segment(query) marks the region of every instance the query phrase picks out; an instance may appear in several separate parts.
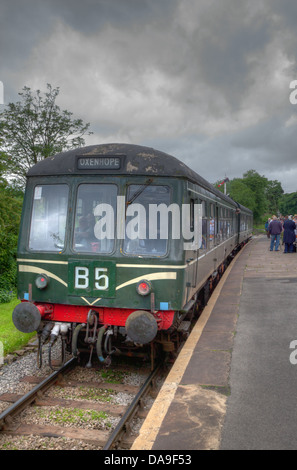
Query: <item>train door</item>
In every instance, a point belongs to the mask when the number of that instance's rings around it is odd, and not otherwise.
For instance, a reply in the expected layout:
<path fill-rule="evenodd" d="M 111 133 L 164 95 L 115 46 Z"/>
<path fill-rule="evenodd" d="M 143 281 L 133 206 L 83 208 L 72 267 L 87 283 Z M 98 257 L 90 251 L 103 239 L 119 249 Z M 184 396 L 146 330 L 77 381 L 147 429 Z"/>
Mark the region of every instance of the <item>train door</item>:
<path fill-rule="evenodd" d="M 186 267 L 187 275 L 187 282 L 188 292 L 197 285 L 197 281 L 198 259 L 199 253 L 199 249 L 193 250 L 187 250 L 186 254 L 186 258 L 187 268 Z M 193 233 L 196 226 L 194 219 L 195 213 L 194 209 L 195 204 L 198 204 L 198 199 L 190 199 L 190 229 Z"/>
<path fill-rule="evenodd" d="M 216 228 L 217 221 L 216 212 L 216 208 L 215 204 L 211 203 L 210 202 L 209 209 L 209 216 L 210 214 L 209 222 L 209 248 L 212 249 L 215 247 L 216 243 L 216 239 L 217 227 Z"/>
<path fill-rule="evenodd" d="M 217 246 L 220 242 L 219 237 L 219 208 L 217 204 L 215 206 L 215 242 Z"/>

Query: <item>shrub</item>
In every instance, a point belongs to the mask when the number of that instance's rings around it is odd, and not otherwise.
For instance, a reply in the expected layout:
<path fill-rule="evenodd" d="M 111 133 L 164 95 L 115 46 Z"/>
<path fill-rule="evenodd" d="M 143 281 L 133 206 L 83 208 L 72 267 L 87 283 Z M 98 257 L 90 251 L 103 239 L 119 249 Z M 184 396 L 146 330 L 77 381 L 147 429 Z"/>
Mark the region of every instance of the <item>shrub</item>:
<path fill-rule="evenodd" d="M 0 303 L 7 303 L 11 301 L 15 298 L 15 292 L 11 290 L 11 291 L 6 290 L 4 289 L 0 289 Z"/>

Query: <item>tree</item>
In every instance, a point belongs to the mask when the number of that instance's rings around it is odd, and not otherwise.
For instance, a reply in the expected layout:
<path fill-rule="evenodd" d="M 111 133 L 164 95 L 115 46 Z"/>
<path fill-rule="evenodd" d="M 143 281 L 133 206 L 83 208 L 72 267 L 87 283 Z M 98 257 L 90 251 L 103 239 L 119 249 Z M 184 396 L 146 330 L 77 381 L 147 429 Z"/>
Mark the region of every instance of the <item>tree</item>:
<path fill-rule="evenodd" d="M 30 167 L 43 159 L 65 150 L 82 146 L 85 142 L 83 136 L 91 134 L 89 131 L 90 123 L 84 124 L 82 119 L 73 119 L 73 113 L 62 109 L 55 103 L 59 93 L 59 87 L 54 88 L 47 83 L 47 91 L 42 95 L 41 91 L 32 92 L 30 88 L 25 86 L 20 94 L 22 100 L 15 103 L 9 103 L 0 116 L 0 164 L 5 165 L 5 175 L 14 177 L 20 186 L 25 183 L 25 176 Z"/>
<path fill-rule="evenodd" d="M 242 205 L 248 208 L 254 212 L 257 206 L 256 199 L 254 192 L 245 184 L 244 180 L 239 178 L 235 178 L 230 182 L 229 189 L 229 193 L 232 198 L 233 199 Z"/>
<path fill-rule="evenodd" d="M 262 176 L 254 170 L 250 170 L 243 174 L 243 178 L 235 178 L 227 183 L 227 194 L 229 194 L 231 198 L 253 211 L 255 220 L 259 222 L 267 210 L 269 211 L 270 215 L 276 214 L 280 211 L 284 213 L 288 213 L 287 209 L 284 211 L 280 208 L 285 206 L 287 200 L 283 194 L 284 192 L 280 182 L 276 180 L 271 181 L 264 176 Z M 222 187 L 218 187 L 218 182 L 214 185 L 223 192 Z M 290 213 L 297 213 L 297 208 L 295 211 L 291 210 Z"/>
<path fill-rule="evenodd" d="M 0 292 L 3 290 L 8 291 L 14 287 L 16 282 L 17 264 L 16 266 L 17 243 L 23 196 L 23 193 L 19 190 L 8 185 L 7 182 L 0 178 Z M 1 302 L 1 294 L 0 296 L 0 304 Z"/>
<path fill-rule="evenodd" d="M 283 194 L 280 200 L 279 204 L 279 208 L 280 212 L 284 215 L 293 215 L 297 214 L 297 192 L 287 194 Z"/>
<path fill-rule="evenodd" d="M 245 180 L 242 178 L 235 178 L 232 180 L 228 180 L 226 188 L 227 195 L 229 195 L 232 199 L 246 207 L 254 211 L 256 207 L 256 200 L 255 195 L 253 190 L 249 188 L 249 186 L 245 184 Z M 224 187 L 220 185 L 222 181 L 220 180 L 213 184 L 220 191 L 224 194 Z"/>
<path fill-rule="evenodd" d="M 267 188 L 266 186 L 265 194 L 267 199 L 268 207 L 268 212 L 270 212 L 270 214 L 278 214 L 279 210 L 279 204 L 284 191 L 282 187 L 280 182 L 276 180 L 272 180 L 274 181 L 268 181 Z"/>
<path fill-rule="evenodd" d="M 268 180 L 266 177 L 262 176 L 254 170 L 250 170 L 243 174 L 243 181 L 245 185 L 249 187 L 254 194 L 255 195 L 256 205 L 253 211 L 255 220 L 259 221 L 267 209 L 267 200 L 265 192 L 268 184 Z"/>

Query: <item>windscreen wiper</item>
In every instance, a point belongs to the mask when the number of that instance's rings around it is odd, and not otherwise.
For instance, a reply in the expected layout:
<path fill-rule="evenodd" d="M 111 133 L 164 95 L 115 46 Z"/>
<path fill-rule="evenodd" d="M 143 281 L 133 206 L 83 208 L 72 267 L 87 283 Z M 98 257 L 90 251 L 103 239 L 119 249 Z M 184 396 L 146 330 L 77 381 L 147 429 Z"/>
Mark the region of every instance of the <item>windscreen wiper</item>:
<path fill-rule="evenodd" d="M 141 193 L 151 184 L 153 180 L 151 179 L 150 179 L 143 185 L 142 185 L 140 189 L 134 193 L 130 200 L 126 203 L 127 206 L 134 202 L 136 198 L 138 198 Z"/>

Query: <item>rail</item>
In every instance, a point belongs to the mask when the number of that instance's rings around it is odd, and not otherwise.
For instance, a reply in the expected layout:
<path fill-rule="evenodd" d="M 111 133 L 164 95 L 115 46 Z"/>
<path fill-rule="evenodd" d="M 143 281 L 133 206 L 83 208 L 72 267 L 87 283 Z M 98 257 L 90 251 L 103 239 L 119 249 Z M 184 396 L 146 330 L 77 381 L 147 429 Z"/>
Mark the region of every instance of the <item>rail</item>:
<path fill-rule="evenodd" d="M 108 440 L 102 450 L 110 450 L 114 446 L 116 442 L 120 440 L 122 436 L 126 431 L 126 427 L 128 422 L 132 419 L 137 410 L 138 406 L 140 406 L 140 402 L 142 397 L 144 396 L 152 382 L 158 373 L 161 367 L 161 363 L 160 362 L 150 374 L 144 383 L 135 397 L 127 410 L 110 436 Z"/>
<path fill-rule="evenodd" d="M 35 400 L 39 392 L 47 390 L 58 378 L 60 374 L 65 373 L 69 368 L 73 368 L 77 362 L 77 358 L 71 358 L 68 362 L 64 364 L 61 368 L 54 372 L 45 379 L 31 390 L 10 406 L 0 414 L 0 430 L 4 429 L 6 424 L 10 424 L 12 417 L 18 414 L 25 408 Z"/>

